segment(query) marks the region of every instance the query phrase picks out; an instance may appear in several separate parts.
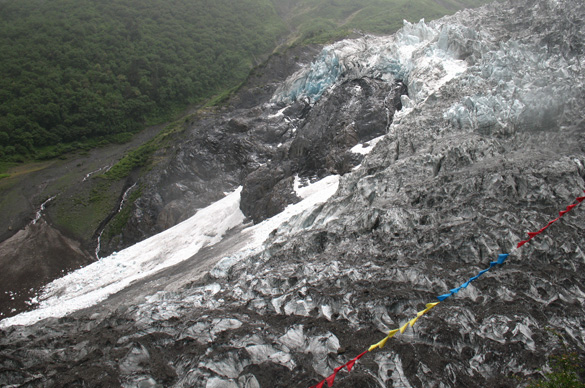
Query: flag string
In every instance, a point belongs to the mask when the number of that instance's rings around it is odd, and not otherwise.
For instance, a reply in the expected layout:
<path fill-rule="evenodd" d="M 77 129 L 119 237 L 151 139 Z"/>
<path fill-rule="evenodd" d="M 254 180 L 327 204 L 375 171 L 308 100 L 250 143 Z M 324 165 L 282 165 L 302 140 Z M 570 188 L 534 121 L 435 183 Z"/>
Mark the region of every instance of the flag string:
<path fill-rule="evenodd" d="M 447 293 L 437 296 L 438 302 L 427 303 L 424 310 L 417 312 L 416 316 L 397 329 L 390 330 L 385 338 L 372 345 L 366 350 L 346 363 L 334 369 L 333 373 L 320 382 L 316 385 L 309 388 L 323 388 L 326 382 L 329 388 L 333 386 L 336 376 L 342 369 L 346 368 L 347 372 L 351 372 L 357 361 L 368 353 L 373 351 L 378 348 L 381 349 L 385 346 L 387 341 L 398 333 L 402 334 L 406 331 L 408 327 L 413 327 L 417 320 L 439 304 L 460 291 L 466 288 L 474 281 L 497 265 L 502 265 L 511 253 L 498 254 L 496 261 L 491 261 L 488 268 L 482 270 L 476 275 L 472 277 L 458 287 L 451 289 Z M 512 251 L 520 248 L 538 235 L 542 233 L 549 227 L 567 213 L 573 209 L 585 200 L 585 196 L 575 198 L 577 203 L 575 203 L 567 206 L 565 210 L 559 212 L 559 216 L 553 220 L 536 232 L 528 232 L 528 239 L 519 242 Z"/>

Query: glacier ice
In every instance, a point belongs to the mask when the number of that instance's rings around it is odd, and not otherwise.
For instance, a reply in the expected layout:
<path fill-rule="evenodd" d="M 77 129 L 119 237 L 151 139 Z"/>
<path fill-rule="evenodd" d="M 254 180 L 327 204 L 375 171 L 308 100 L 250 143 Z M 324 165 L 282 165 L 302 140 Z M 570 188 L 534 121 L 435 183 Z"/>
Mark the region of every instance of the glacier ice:
<path fill-rule="evenodd" d="M 301 99 L 307 100 L 313 104 L 325 93 L 343 82 L 364 77 L 402 81 L 408 86 L 408 96 L 403 96 L 403 112 L 397 112 L 395 121 L 399 122 L 401 117 L 453 79 L 459 78 L 459 86 L 469 90 L 469 94 L 456 103 L 444 110 L 443 118 L 459 128 L 504 135 L 509 135 L 526 129 L 539 130 L 558 127 L 568 120 L 564 116 L 565 106 L 578 96 L 582 88 L 580 83 L 574 81 L 580 68 L 578 57 L 550 56 L 548 48 L 529 41 L 510 40 L 500 42 L 486 30 L 479 32 L 472 28 L 451 22 L 449 17 L 438 21 L 411 23 L 404 21 L 404 27 L 391 37 L 366 36 L 356 39 L 344 40 L 325 47 L 315 61 L 288 78 L 277 90 L 272 99 L 275 103 L 289 103 Z"/>
<path fill-rule="evenodd" d="M 407 84 L 411 100 L 419 101 L 424 98 L 439 86 L 465 70 L 466 63 L 458 58 L 459 51 L 456 45 L 451 44 L 453 31 L 454 27 L 437 25 L 422 20 L 414 24 L 404 21 L 404 27 L 391 37 L 366 36 L 356 39 L 344 40 L 325 47 L 316 60 L 290 77 L 278 88 L 273 97 L 273 102 L 290 103 L 302 98 L 314 104 L 329 88 L 349 80 L 367 77 L 381 79 L 386 81 L 399 80 Z M 473 30 L 457 26 L 457 32 L 465 36 L 473 35 Z M 423 73 L 427 74 L 423 78 L 418 77 Z M 420 82 L 424 79 L 428 82 Z"/>

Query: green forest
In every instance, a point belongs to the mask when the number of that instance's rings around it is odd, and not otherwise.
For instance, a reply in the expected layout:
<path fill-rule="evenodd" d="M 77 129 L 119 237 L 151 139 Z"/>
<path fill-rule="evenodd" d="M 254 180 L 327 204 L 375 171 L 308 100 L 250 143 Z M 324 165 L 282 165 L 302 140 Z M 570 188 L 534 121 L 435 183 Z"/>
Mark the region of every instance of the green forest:
<path fill-rule="evenodd" d="M 78 143 L 122 142 L 149 122 L 162 121 L 175 110 L 197 102 L 245 78 L 254 62 L 255 56 L 271 51 L 286 30 L 268 0 L 98 0 L 5 0 L 0 2 L 0 139 L 0 157 L 33 154 L 38 158 L 54 157 Z"/>
<path fill-rule="evenodd" d="M 451 14 L 463 8 L 476 7 L 488 3 L 494 0 L 273 0 L 276 10 L 294 33 L 291 43 L 295 44 L 304 43 L 323 43 L 346 36 L 355 30 L 363 32 L 378 34 L 391 34 L 403 26 L 403 20 L 417 22 L 422 18 L 429 20 L 436 19 L 445 15 Z"/>
<path fill-rule="evenodd" d="M 87 149 L 114 142 L 122 144 L 147 125 L 166 121 L 189 105 L 199 103 L 241 83 L 253 67 L 277 47 L 310 42 L 321 43 L 341 37 L 355 29 L 377 33 L 388 33 L 397 30 L 405 19 L 435 18 L 466 6 L 475 6 L 488 1 L 481 0 L 339 0 L 0 0 L 0 161 L 19 161 L 54 158 L 79 148 Z"/>

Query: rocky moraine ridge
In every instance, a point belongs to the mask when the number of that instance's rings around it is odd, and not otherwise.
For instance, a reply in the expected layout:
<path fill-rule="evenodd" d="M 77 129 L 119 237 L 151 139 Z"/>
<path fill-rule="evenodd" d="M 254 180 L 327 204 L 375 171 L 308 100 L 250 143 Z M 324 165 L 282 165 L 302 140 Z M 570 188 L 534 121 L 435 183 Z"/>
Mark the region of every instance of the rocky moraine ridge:
<path fill-rule="evenodd" d="M 585 4 L 575 0 L 522 0 L 494 4 L 431 22 L 407 23 L 397 34 L 387 37 L 365 36 L 335 43 L 318 52 L 304 51 L 271 59 L 266 70 L 238 92 L 223 112 L 203 115 L 194 121 L 187 140 L 176 146 L 174 156 L 157 166 L 136 205 L 129 229 L 107 249 L 114 250 L 187 218 L 187 209 L 202 207 L 224 195 L 209 189 L 231 192 L 241 184 L 239 206 L 246 220 L 188 260 L 132 284 L 97 305 L 63 316 L 25 325 L 17 317 L 0 322 L 0 386 L 43 386 L 310 387 L 420 312 L 427 303 L 486 268 L 501 253 L 509 253 L 528 231 L 537 231 L 582 194 L 585 187 Z M 421 318 L 415 326 L 359 360 L 351 371 L 339 371 L 335 387 L 518 387 L 547 370 L 548 357 L 569 350 L 585 358 L 585 227 L 583 206 L 579 206 L 523 247 L 512 252 L 508 260 Z M 332 175 L 340 175 L 336 194 L 277 225 L 260 249 L 244 250 L 250 220 L 260 225 L 302 199 L 298 186 Z"/>

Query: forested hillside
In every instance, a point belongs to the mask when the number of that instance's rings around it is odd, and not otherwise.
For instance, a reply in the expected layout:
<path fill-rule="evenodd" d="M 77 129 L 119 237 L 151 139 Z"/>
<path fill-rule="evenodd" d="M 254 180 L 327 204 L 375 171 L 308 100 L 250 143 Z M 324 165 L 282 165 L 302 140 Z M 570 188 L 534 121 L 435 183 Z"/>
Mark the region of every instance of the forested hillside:
<path fill-rule="evenodd" d="M 161 119 L 178 107 L 183 107 L 190 102 L 196 102 L 240 81 L 247 75 L 256 55 L 270 52 L 285 29 L 269 0 L 101 0 L 97 1 L 81 0 L 10 0 L 0 2 L 0 127 L 0 155 L 25 154 L 40 150 L 37 157 L 52 157 L 64 149 L 42 148 L 77 141 L 124 141 L 132 133 L 140 130 L 147 121 Z"/>
<path fill-rule="evenodd" d="M 89 148 L 112 142 L 125 142 L 146 124 L 164 121 L 177 111 L 237 85 L 245 78 L 251 67 L 278 46 L 311 41 L 320 43 L 340 37 L 355 29 L 378 33 L 389 33 L 400 27 L 403 19 L 435 18 L 466 6 L 477 6 L 486 0 L 268 0 L 50 0 L 0 0 L 0 160 L 49 159 L 78 148 Z"/>
<path fill-rule="evenodd" d="M 403 25 L 403 20 L 416 21 L 422 18 L 429 20 L 453 13 L 462 8 L 475 7 L 491 2 L 493 0 L 295 0 L 274 0 L 276 9 L 293 33 L 290 42 L 325 42 L 346 35 L 354 30 L 380 34 L 388 34 L 396 31 Z"/>

